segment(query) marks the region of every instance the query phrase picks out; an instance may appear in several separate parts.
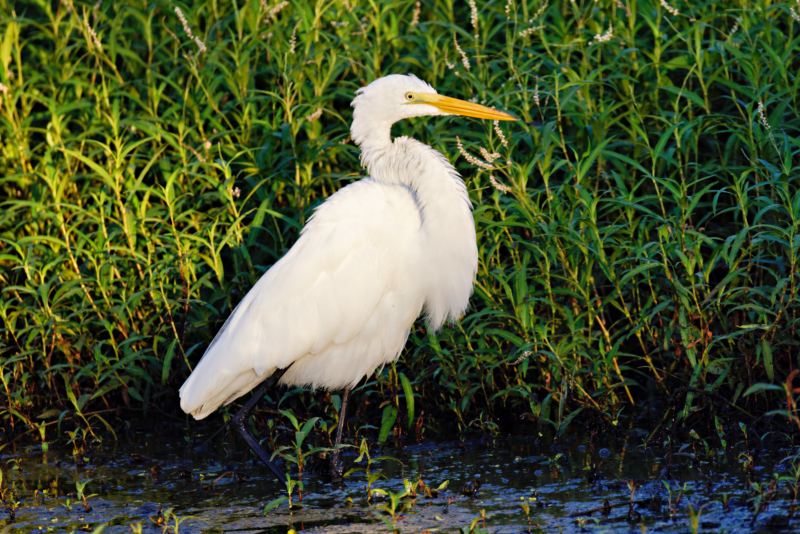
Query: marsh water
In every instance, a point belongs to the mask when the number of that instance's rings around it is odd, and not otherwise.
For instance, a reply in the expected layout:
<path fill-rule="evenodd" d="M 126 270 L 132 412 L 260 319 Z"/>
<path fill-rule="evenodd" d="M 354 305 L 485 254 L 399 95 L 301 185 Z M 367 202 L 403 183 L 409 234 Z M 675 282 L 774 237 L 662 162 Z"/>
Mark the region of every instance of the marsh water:
<path fill-rule="evenodd" d="M 792 467 L 782 459 L 798 451 L 730 440 L 726 450 L 715 453 L 694 445 L 668 447 L 653 443 L 643 446 L 648 430 L 631 424 L 610 441 L 584 435 L 579 430 L 558 439 L 542 435 L 490 436 L 411 443 L 390 443 L 372 447 L 372 456 L 389 455 L 397 460 L 380 460 L 370 467 L 387 475 L 374 485 L 391 492 L 402 492 L 404 479 L 416 484 L 421 479 L 432 489 L 449 480 L 448 488 L 434 498 L 403 499 L 394 527 L 400 532 L 468 532 L 471 527 L 499 533 L 543 532 L 692 532 L 691 513 L 700 513 L 697 529 L 709 532 L 791 532 L 800 527 L 800 521 L 787 519 L 791 502 L 783 488 L 751 526 L 754 507 L 751 481 L 767 481 Z M 366 502 L 364 473 L 349 475 L 341 485 L 332 485 L 325 475 L 305 472 L 302 508 L 290 509 L 286 501 L 264 515 L 265 504 L 287 493 L 262 465 L 255 462 L 243 443 L 231 435 L 220 437 L 210 451 L 197 452 L 194 447 L 215 429 L 210 426 L 188 437 L 178 424 L 171 430 L 132 425 L 115 440 L 107 436 L 76 458 L 69 440 L 50 443 L 45 454 L 40 442 L 16 440 L 0 450 L 5 502 L 0 532 L 90 532 L 102 524 L 107 532 L 161 532 L 202 532 L 285 533 L 291 530 L 317 532 L 390 532 L 391 516 Z M 346 468 L 356 467 L 357 450 L 344 454 Z M 76 491 L 84 483 L 85 505 Z M 746 469 L 748 455 L 754 462 Z"/>

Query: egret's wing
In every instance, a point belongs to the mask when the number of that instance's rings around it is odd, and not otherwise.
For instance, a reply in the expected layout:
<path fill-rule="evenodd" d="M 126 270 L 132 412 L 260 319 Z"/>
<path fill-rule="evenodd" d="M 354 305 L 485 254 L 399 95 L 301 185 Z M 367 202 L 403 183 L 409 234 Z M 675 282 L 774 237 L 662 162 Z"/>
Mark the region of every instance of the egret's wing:
<path fill-rule="evenodd" d="M 306 227 L 294 247 L 264 275 L 238 305 L 206 352 L 197 367 L 181 389 L 181 408 L 198 419 L 247 392 L 278 368 L 285 368 L 303 356 L 320 352 L 331 344 L 344 344 L 359 333 L 392 283 L 390 271 L 386 266 L 397 252 L 398 242 L 386 237 L 402 231 L 405 221 L 398 221 L 397 207 L 373 182 L 363 180 L 343 189 L 323 204 Z"/>

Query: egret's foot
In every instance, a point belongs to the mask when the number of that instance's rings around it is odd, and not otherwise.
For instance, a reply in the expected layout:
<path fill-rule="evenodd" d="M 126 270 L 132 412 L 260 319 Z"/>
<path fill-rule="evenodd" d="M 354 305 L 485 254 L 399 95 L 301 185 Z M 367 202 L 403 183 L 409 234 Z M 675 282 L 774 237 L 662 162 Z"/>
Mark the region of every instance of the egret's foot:
<path fill-rule="evenodd" d="M 331 452 L 330 469 L 330 473 L 332 482 L 337 483 L 343 481 L 344 471 L 344 463 L 342 459 L 342 450 L 335 450 Z"/>

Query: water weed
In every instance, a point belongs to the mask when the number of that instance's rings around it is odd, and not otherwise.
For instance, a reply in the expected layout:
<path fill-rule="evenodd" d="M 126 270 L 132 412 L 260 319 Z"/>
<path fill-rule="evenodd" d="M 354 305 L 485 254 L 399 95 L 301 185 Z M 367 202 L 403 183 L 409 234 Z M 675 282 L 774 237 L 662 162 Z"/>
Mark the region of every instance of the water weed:
<path fill-rule="evenodd" d="M 360 174 L 358 153 L 349 141 L 350 102 L 356 89 L 384 73 L 413 72 L 445 93 L 512 111 L 527 123 L 508 127 L 445 119 L 396 125 L 396 135 L 410 134 L 444 152 L 464 176 L 473 202 L 481 257 L 471 308 L 461 322 L 435 334 L 418 323 L 396 368 L 387 369 L 354 392 L 354 403 L 384 404 L 372 422 L 384 441 L 410 429 L 415 413 L 454 414 L 453 425 L 493 435 L 498 427 L 532 423 L 562 430 L 576 419 L 608 431 L 620 406 L 685 388 L 671 400 L 669 425 L 685 425 L 732 410 L 749 414 L 774 408 L 781 392 L 766 388 L 743 395 L 755 383 L 781 384 L 792 368 L 797 325 L 800 212 L 796 9 L 762 0 L 684 5 L 660 1 L 452 2 L 441 0 L 385 2 L 208 2 L 18 3 L 0 2 L 0 370 L 4 399 L 0 412 L 7 429 L 37 430 L 36 418 L 52 409 L 90 434 L 112 428 L 99 414 L 119 404 L 131 410 L 177 410 L 177 390 L 223 321 L 262 273 L 291 246 L 316 205 Z M 328 408 L 312 392 L 287 399 L 288 406 Z"/>

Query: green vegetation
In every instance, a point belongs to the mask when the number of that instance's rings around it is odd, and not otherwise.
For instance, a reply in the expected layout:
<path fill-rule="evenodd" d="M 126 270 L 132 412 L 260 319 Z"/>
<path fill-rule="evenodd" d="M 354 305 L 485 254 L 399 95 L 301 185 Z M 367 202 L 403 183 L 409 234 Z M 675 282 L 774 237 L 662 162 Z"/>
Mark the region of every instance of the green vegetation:
<path fill-rule="evenodd" d="M 489 436 L 524 413 L 557 429 L 594 411 L 598 420 L 615 426 L 621 404 L 677 392 L 669 407 L 677 421 L 720 397 L 752 413 L 778 406 L 796 342 L 800 235 L 798 72 L 799 5 L 764 0 L 698 3 L 616 0 L 478 2 L 473 24 L 469 2 L 341 0 L 277 4 L 257 0 L 62 2 L 0 0 L 0 372 L 4 426 L 37 429 L 33 421 L 44 409 L 85 425 L 122 403 L 133 409 L 177 411 L 177 389 L 234 306 L 267 268 L 289 248 L 317 204 L 360 175 L 359 151 L 347 140 L 353 91 L 383 74 L 413 72 L 447 95 L 484 102 L 542 124 L 493 124 L 461 118 L 413 120 L 397 125 L 394 133 L 412 135 L 445 153 L 465 177 L 474 205 L 481 259 L 471 309 L 461 322 L 435 335 L 418 324 L 400 361 L 355 394 L 355 404 L 371 397 L 366 416 L 404 433 L 415 425 L 419 436 L 433 414 L 449 413 L 462 429 L 472 426 Z M 337 414 L 337 395 L 302 393 L 287 401 Z M 459 154 L 459 144 L 476 158 L 497 152 L 491 172 L 474 166 Z M 756 382 L 779 384 L 745 397 L 742 393 Z M 186 34 L 175 8 L 181 8 L 195 41 Z"/>

